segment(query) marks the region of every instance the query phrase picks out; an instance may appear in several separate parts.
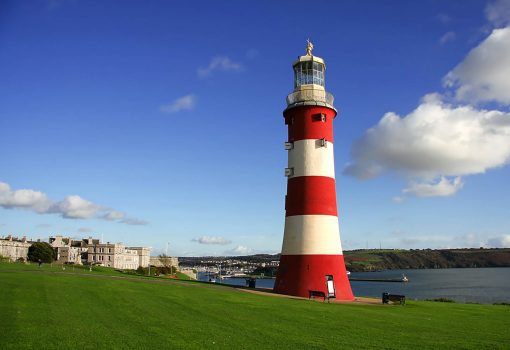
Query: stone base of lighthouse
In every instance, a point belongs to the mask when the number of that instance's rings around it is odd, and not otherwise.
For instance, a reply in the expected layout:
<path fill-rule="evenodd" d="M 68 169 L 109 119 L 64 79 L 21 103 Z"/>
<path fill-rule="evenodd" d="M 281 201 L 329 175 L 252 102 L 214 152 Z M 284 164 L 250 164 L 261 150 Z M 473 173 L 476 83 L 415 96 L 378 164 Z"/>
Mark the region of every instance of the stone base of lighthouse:
<path fill-rule="evenodd" d="M 280 264 L 274 288 L 275 293 L 304 297 L 308 298 L 311 291 L 322 291 L 327 295 L 327 288 L 326 281 L 327 276 L 332 276 L 334 283 L 337 300 L 354 300 L 354 298 L 347 275 L 343 255 L 282 255 L 280 259 Z"/>

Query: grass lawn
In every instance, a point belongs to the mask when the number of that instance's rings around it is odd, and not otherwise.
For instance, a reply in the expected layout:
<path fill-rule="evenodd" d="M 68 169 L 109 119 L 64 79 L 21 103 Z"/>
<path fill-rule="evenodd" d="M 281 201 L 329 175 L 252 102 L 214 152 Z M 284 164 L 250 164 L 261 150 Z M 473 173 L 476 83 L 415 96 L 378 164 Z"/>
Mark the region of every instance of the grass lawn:
<path fill-rule="evenodd" d="M 47 266 L 40 269 L 36 267 L 2 263 L 0 269 L 0 349 L 204 349 L 453 349 L 510 349 L 510 306 L 438 303 L 434 302 L 410 302 L 405 306 L 342 305 L 249 294 L 229 287 L 203 284 L 194 282 L 126 276 L 119 273 L 114 277 L 108 277 L 106 272 L 69 271 Z"/>

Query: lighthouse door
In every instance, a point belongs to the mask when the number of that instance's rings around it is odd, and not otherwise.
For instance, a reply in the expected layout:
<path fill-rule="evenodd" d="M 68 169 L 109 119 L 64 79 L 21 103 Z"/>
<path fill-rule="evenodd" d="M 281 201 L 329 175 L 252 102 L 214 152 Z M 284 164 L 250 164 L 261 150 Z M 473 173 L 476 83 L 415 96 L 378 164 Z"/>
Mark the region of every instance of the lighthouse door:
<path fill-rule="evenodd" d="M 328 298 L 335 298 L 336 296 L 335 288 L 334 283 L 333 276 L 331 275 L 326 275 L 326 282 L 328 294 Z"/>

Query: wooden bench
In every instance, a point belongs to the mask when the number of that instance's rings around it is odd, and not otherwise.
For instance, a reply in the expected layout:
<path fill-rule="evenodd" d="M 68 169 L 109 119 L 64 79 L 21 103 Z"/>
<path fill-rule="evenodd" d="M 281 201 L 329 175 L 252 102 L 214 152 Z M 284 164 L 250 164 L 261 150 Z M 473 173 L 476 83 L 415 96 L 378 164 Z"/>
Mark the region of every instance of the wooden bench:
<path fill-rule="evenodd" d="M 405 305 L 406 298 L 404 295 L 400 295 L 385 293 L 383 293 L 382 296 L 382 303 L 385 304 L 389 304 L 389 302 L 395 303 L 399 303 L 401 305 Z"/>
<path fill-rule="evenodd" d="M 326 295 L 323 291 L 318 291 L 310 290 L 309 293 L 309 299 L 311 299 L 317 297 L 322 297 L 324 302 L 325 301 L 327 300 L 329 301 Z"/>

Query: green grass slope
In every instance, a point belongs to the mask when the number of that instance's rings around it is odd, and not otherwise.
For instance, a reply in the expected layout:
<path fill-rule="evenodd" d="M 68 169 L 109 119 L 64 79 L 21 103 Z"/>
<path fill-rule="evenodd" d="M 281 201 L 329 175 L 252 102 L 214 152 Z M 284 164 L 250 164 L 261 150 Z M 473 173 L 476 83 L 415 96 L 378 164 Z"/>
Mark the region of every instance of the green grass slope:
<path fill-rule="evenodd" d="M 453 304 L 428 302 L 410 302 L 405 306 L 339 305 L 250 294 L 228 287 L 164 279 L 127 277 L 119 275 L 110 277 L 100 272 L 87 274 L 83 272 L 42 269 L 11 264 L 0 264 L 0 349 L 273 349 L 509 349 L 510 308 L 506 306 Z"/>

